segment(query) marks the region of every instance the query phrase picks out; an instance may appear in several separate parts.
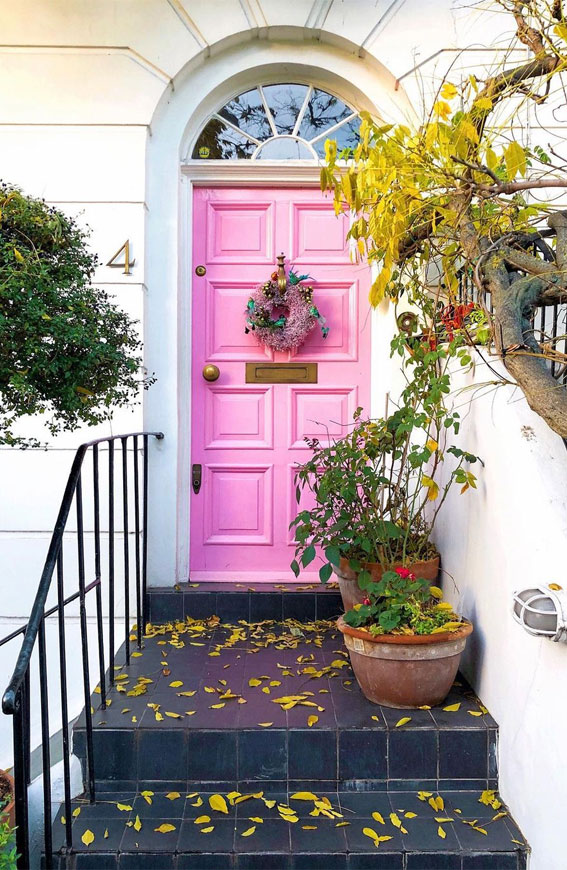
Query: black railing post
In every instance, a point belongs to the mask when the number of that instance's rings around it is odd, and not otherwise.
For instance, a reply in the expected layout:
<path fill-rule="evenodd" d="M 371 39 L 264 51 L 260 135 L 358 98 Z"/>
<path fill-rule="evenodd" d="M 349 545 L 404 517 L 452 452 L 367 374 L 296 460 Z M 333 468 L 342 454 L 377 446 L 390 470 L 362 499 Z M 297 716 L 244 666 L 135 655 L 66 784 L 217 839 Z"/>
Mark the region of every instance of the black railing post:
<path fill-rule="evenodd" d="M 96 602 L 97 633 L 99 668 L 99 679 L 101 694 L 101 708 L 106 710 L 106 689 L 104 643 L 102 605 L 101 572 L 100 513 L 99 480 L 99 461 L 98 446 L 96 443 L 93 447 L 93 479 L 94 523 L 95 565 L 95 581 L 97 585 L 95 590 Z"/>
<path fill-rule="evenodd" d="M 125 648 L 126 662 L 128 665 L 130 661 L 130 629 L 129 598 L 130 594 L 129 577 L 129 542 L 128 537 L 129 533 L 128 512 L 128 476 L 127 453 L 127 436 L 121 439 L 122 445 L 122 473 L 123 495 L 123 526 L 124 568 L 124 597 Z"/>
<path fill-rule="evenodd" d="M 115 630 L 114 625 L 115 603 L 114 583 L 115 577 L 115 558 L 114 521 L 114 441 L 109 439 L 108 446 L 108 522 L 109 526 L 108 531 L 109 541 L 108 545 L 109 563 L 108 569 L 109 589 L 109 671 L 110 686 L 114 686 L 115 676 Z"/>
<path fill-rule="evenodd" d="M 41 719 L 43 794 L 44 850 L 45 870 L 53 870 L 53 854 L 51 808 L 51 772 L 50 749 L 49 712 L 47 663 L 45 636 L 45 616 L 40 624 L 38 632 L 39 674 L 40 690 L 40 711 Z"/>
<path fill-rule="evenodd" d="M 88 650 L 88 633 L 85 597 L 84 533 L 81 476 L 79 475 L 76 488 L 77 532 L 78 548 L 78 571 L 81 639 L 85 717 L 87 769 L 87 785 L 90 801 L 95 802 L 95 789 L 92 718 Z"/>
<path fill-rule="evenodd" d="M 29 859 L 28 820 L 28 793 L 27 764 L 25 754 L 25 732 L 29 725 L 29 719 L 25 719 L 24 688 L 23 684 L 17 692 L 15 703 L 15 711 L 13 715 L 14 788 L 16 831 L 16 845 L 18 856 L 17 865 L 20 870 L 28 870 L 30 863 Z"/>
<path fill-rule="evenodd" d="M 142 615 L 143 629 L 145 633 L 148 620 L 147 569 L 148 545 L 148 457 L 149 440 L 148 437 L 145 433 L 143 436 L 143 539 L 142 562 Z"/>
<path fill-rule="evenodd" d="M 142 617 L 141 594 L 141 573 L 140 550 L 140 516 L 139 493 L 139 476 L 138 453 L 138 437 L 136 434 L 133 438 L 134 487 L 134 509 L 135 531 L 135 571 L 136 593 L 136 623 L 137 645 L 139 650 L 142 645 Z"/>
<path fill-rule="evenodd" d="M 70 750 L 66 658 L 66 644 L 64 618 L 64 584 L 63 551 L 61 546 L 57 561 L 57 588 L 58 610 L 59 650 L 60 683 L 61 697 L 62 735 L 63 766 L 64 776 L 65 831 L 65 836 L 67 851 L 72 849 L 72 829 L 70 777 Z"/>

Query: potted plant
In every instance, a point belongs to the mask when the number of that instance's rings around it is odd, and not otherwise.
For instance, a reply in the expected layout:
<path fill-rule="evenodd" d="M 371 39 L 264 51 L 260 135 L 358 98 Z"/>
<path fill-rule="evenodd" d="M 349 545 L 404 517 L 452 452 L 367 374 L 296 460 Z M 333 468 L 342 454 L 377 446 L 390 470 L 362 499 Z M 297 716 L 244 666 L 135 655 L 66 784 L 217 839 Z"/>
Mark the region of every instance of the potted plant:
<path fill-rule="evenodd" d="M 15 823 L 14 779 L 7 771 L 0 769 L 0 824 L 7 822 L 12 829 Z"/>
<path fill-rule="evenodd" d="M 449 336 L 437 313 L 432 320 L 438 325 L 433 333 L 430 319 L 425 329 L 415 336 L 402 328 L 391 342 L 392 352 L 401 356 L 406 382 L 397 409 L 382 419 L 364 420 L 360 407 L 355 413 L 353 426 L 342 438 L 322 443 L 316 439 L 306 439 L 312 454 L 306 462 L 296 467 L 296 497 L 299 504 L 303 491 L 312 491 L 313 507 L 300 512 L 290 525 L 295 528 L 296 552 L 291 566 L 296 576 L 319 555 L 323 562 L 319 571 L 320 580 L 325 584 L 333 572 L 337 575 L 345 610 L 362 601 L 368 581 L 379 582 L 384 572 L 401 567 L 433 583 L 439 573 L 439 555 L 432 539 L 435 522 L 453 484 L 460 484 L 462 493 L 476 486 L 476 478 L 469 467 L 478 457 L 446 442 L 450 433 L 458 434 L 460 422 L 458 411 L 446 408 L 445 397 L 450 391 L 449 365 L 457 361 L 462 367 L 471 363 L 463 332 L 454 329 Z M 442 331 L 443 343 L 438 342 L 437 331 Z"/>
<path fill-rule="evenodd" d="M 447 695 L 455 678 L 467 638 L 473 632 L 473 626 L 456 615 L 450 604 L 442 600 L 442 591 L 406 568 L 400 567 L 394 570 L 384 572 L 380 580 L 366 582 L 364 603 L 356 605 L 338 620 L 338 627 L 342 633 L 356 678 L 365 696 L 372 702 L 398 708 L 417 708 L 441 703 Z"/>

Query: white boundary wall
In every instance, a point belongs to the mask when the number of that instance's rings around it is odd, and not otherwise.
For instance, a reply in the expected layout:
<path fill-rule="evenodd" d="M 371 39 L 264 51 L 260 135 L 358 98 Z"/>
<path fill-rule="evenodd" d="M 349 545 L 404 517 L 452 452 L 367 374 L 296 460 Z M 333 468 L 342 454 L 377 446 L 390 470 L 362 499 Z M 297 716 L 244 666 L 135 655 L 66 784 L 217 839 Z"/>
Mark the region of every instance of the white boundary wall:
<path fill-rule="evenodd" d="M 529 408 L 520 391 L 511 387 L 478 386 L 477 392 L 459 392 L 459 388 L 496 379 L 481 362 L 473 375 L 457 375 L 453 380 L 455 403 L 464 420 L 457 444 L 484 459 L 484 468 L 471 468 L 478 476 L 478 490 L 461 495 L 455 486 L 441 512 L 435 536 L 442 556 L 442 568 L 454 577 L 459 591 L 455 592 L 451 579 L 444 574 L 443 583 L 446 594 L 475 625 L 462 666 L 465 673 L 500 726 L 499 762 L 501 789 L 533 851 L 529 870 L 563 870 L 567 865 L 562 843 L 567 791 L 563 751 L 567 704 L 564 675 L 567 664 L 567 645 L 533 637 L 511 619 L 512 592 L 534 584 L 555 582 L 567 587 L 567 449 L 560 438 Z M 502 365 L 490 363 L 505 375 Z"/>

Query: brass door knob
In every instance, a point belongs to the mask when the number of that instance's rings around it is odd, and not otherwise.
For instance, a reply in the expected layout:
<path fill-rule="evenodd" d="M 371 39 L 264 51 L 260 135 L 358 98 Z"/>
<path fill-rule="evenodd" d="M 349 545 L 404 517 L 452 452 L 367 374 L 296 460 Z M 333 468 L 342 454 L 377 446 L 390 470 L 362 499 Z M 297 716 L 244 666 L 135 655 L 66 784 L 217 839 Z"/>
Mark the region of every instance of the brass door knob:
<path fill-rule="evenodd" d="M 202 374 L 204 379 L 210 382 L 216 381 L 219 378 L 220 372 L 219 368 L 215 365 L 211 364 L 208 364 L 203 367 Z"/>

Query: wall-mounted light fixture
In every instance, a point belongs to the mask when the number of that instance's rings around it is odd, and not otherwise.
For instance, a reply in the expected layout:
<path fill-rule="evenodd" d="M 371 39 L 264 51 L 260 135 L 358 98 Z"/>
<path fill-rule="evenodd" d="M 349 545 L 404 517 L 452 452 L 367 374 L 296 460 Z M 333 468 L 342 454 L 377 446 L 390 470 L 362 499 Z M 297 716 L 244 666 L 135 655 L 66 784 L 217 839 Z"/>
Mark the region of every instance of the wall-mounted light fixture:
<path fill-rule="evenodd" d="M 547 586 L 542 585 L 519 591 L 514 594 L 513 617 L 530 635 L 547 637 L 554 641 L 567 641 L 567 593 L 557 584 L 551 584 Z"/>

